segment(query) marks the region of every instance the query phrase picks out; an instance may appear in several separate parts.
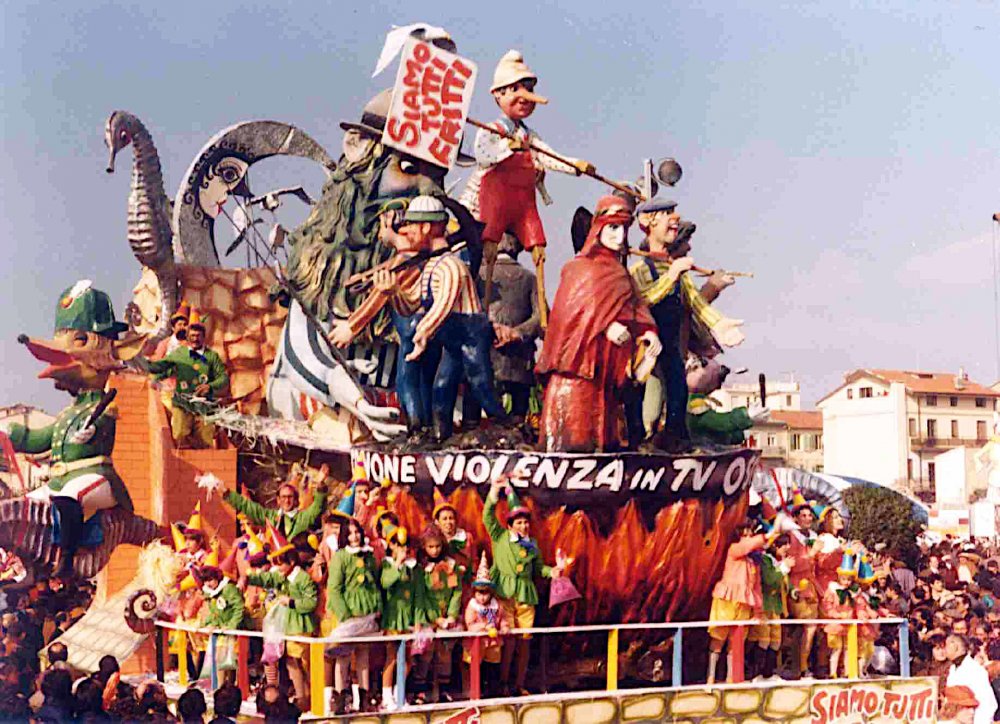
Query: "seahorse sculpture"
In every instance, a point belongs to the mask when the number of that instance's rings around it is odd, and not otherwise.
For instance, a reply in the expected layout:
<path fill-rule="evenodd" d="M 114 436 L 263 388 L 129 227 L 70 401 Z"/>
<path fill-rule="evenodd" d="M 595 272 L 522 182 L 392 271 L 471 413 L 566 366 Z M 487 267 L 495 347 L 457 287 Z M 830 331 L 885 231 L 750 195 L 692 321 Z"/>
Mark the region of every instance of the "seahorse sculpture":
<path fill-rule="evenodd" d="M 134 255 L 141 264 L 154 272 L 160 289 L 161 301 L 159 325 L 151 336 L 151 342 L 170 335 L 170 318 L 178 307 L 179 287 L 173 247 L 170 219 L 170 202 L 165 192 L 159 156 L 150 134 L 142 122 L 134 114 L 117 109 L 109 116 L 105 129 L 105 139 L 110 155 L 107 172 L 113 173 L 116 154 L 131 144 L 134 150 L 131 189 L 128 202 L 127 236 Z"/>

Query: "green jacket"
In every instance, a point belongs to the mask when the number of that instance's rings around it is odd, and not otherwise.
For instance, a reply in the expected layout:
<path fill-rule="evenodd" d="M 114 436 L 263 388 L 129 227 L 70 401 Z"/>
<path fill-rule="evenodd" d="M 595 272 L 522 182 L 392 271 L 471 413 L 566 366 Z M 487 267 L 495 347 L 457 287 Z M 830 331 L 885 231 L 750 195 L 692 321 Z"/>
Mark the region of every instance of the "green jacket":
<path fill-rule="evenodd" d="M 534 581 L 536 574 L 551 579 L 552 569 L 543 562 L 536 542 L 531 538 L 526 546 L 511 538 L 515 535 L 500 525 L 495 510 L 498 501 L 491 495 L 487 496 L 483 512 L 483 523 L 492 541 L 493 563 L 491 574 L 498 596 L 502 598 L 512 599 L 516 602 L 534 606 L 540 601 Z"/>
<path fill-rule="evenodd" d="M 314 529 L 316 522 L 323 512 L 326 498 L 326 491 L 316 491 L 312 503 L 306 508 L 298 511 L 291 515 L 286 515 L 278 508 L 268 508 L 237 493 L 230 491 L 225 494 L 223 499 L 238 512 L 244 514 L 255 524 L 262 525 L 266 522 L 270 522 L 290 541 L 300 534 Z"/>
<path fill-rule="evenodd" d="M 175 349 L 161 360 L 150 362 L 148 367 L 158 381 L 170 377 L 176 379 L 176 386 L 172 402 L 181 408 L 195 413 L 199 412 L 195 403 L 191 401 L 195 388 L 202 384 L 209 384 L 210 390 L 205 398 L 211 400 L 229 384 L 229 378 L 224 364 L 216 352 L 204 346 L 200 352 L 196 352 L 185 344 Z"/>
<path fill-rule="evenodd" d="M 328 577 L 327 609 L 334 613 L 339 622 L 381 611 L 382 607 L 382 598 L 379 586 L 381 575 L 370 546 L 359 549 L 343 548 L 337 551 L 331 561 Z"/>
<path fill-rule="evenodd" d="M 116 424 L 115 414 L 112 408 L 107 409 L 95 422 L 96 432 L 86 444 L 76 444 L 69 441 L 70 437 L 85 426 L 89 417 L 103 396 L 103 390 L 86 390 L 76 396 L 74 404 L 63 409 L 53 423 L 41 428 L 29 429 L 19 424 L 11 425 L 9 436 L 16 452 L 38 454 L 51 451 L 51 463 L 53 474 L 47 484 L 52 491 L 59 492 L 68 483 L 78 477 L 87 474 L 99 474 L 109 481 L 118 505 L 132 513 L 133 507 L 128 491 L 109 460 L 75 470 L 59 474 L 59 463 L 70 463 L 88 458 L 105 457 L 110 458 L 114 448 Z"/>
<path fill-rule="evenodd" d="M 788 576 L 779 568 L 779 564 L 774 557 L 766 553 L 762 557 L 760 566 L 761 586 L 763 597 L 763 609 L 765 613 L 783 617 L 787 615 Z"/>
<path fill-rule="evenodd" d="M 202 621 L 202 626 L 233 630 L 242 628 L 244 618 L 245 608 L 243 595 L 234 583 L 225 580 L 218 592 L 213 595 L 205 595 L 207 606 L 207 611 Z"/>
<path fill-rule="evenodd" d="M 405 560 L 402 566 L 397 567 L 394 560 L 387 556 L 382 562 L 380 582 L 385 595 L 385 600 L 381 622 L 382 630 L 409 631 L 417 624 L 428 624 L 428 602 L 420 571 L 413 559 Z"/>
<path fill-rule="evenodd" d="M 273 590 L 280 594 L 290 596 L 291 602 L 286 609 L 285 635 L 310 635 L 315 629 L 315 623 L 312 615 L 317 606 L 318 599 L 316 586 L 307 572 L 297 567 L 286 577 L 277 572 L 271 572 L 256 574 L 251 573 L 247 577 L 247 584 Z"/>
<path fill-rule="evenodd" d="M 454 585 L 449 584 L 449 573 L 440 570 L 436 578 L 433 574 L 435 565 L 429 563 L 420 569 L 420 574 L 427 593 L 428 617 L 432 623 L 439 617 L 450 618 L 459 621 L 461 612 L 462 585 L 466 575 L 466 567 L 460 564 L 452 558 L 448 557 L 444 561 L 449 561 L 454 567 L 451 575 L 455 577 Z"/>
<path fill-rule="evenodd" d="M 689 431 L 692 437 L 709 440 L 721 444 L 739 445 L 744 443 L 744 431 L 751 428 L 753 424 L 746 407 L 737 407 L 728 412 L 718 412 L 710 407 L 697 415 L 690 412 L 692 402 L 697 403 L 706 396 L 699 394 L 691 394 L 689 400 L 689 411 L 686 418 Z"/>

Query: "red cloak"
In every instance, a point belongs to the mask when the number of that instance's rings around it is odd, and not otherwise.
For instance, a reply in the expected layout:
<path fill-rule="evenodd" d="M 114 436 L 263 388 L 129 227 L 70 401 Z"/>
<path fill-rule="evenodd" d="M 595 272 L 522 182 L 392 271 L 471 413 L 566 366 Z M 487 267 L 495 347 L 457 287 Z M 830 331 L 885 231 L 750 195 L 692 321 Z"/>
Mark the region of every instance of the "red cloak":
<path fill-rule="evenodd" d="M 587 241 L 579 255 L 564 266 L 536 372 L 546 383 L 541 423 L 541 437 L 547 451 L 585 451 L 614 449 L 620 444 L 621 393 L 638 336 L 657 327 L 647 306 L 637 291 L 619 255 L 597 242 L 600 229 L 611 223 L 626 223 L 629 217 L 618 211 L 622 200 L 606 197 L 599 204 Z M 615 321 L 625 325 L 631 334 L 631 341 L 619 347 L 606 338 L 607 327 Z"/>

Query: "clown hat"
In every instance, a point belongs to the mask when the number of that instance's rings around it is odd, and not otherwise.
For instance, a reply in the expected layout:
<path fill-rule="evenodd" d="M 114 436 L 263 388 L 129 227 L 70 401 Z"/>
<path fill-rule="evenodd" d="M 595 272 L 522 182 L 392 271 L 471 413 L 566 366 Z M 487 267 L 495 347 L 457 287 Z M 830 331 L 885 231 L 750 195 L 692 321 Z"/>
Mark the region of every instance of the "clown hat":
<path fill-rule="evenodd" d="M 347 519 L 353 518 L 355 514 L 355 505 L 356 503 L 355 488 L 352 486 L 337 504 L 334 514 Z"/>
<path fill-rule="evenodd" d="M 179 552 L 186 547 L 184 537 L 179 525 L 176 523 L 171 523 L 170 527 L 172 542 L 176 552 Z"/>
<path fill-rule="evenodd" d="M 196 504 L 194 509 L 184 529 L 186 531 L 194 529 L 194 530 L 203 531 L 203 528 L 201 512 L 201 501 L 199 500 Z"/>
<path fill-rule="evenodd" d="M 801 490 L 797 485 L 792 488 L 792 498 L 791 503 L 793 510 L 803 505 L 807 505 L 807 502 Z"/>
<path fill-rule="evenodd" d="M 227 576 L 231 578 L 238 577 L 237 560 L 238 546 L 234 545 L 230 549 L 226 556 L 219 564 L 219 569 Z"/>
<path fill-rule="evenodd" d="M 452 510 L 457 516 L 457 510 L 443 495 L 436 486 L 433 490 L 433 498 L 434 506 L 432 514 L 432 519 L 437 520 L 438 514 L 444 510 Z"/>
<path fill-rule="evenodd" d="M 859 582 L 866 585 L 870 584 L 876 580 L 876 575 L 874 570 L 870 563 L 867 555 L 863 554 L 861 557 L 858 569 L 858 578 Z"/>
<path fill-rule="evenodd" d="M 521 516 L 530 516 L 530 510 L 525 506 L 512 488 L 508 487 L 507 500 L 508 512 L 507 519 L 508 523 Z"/>
<path fill-rule="evenodd" d="M 475 578 L 472 585 L 476 588 L 493 590 L 494 586 L 490 573 L 490 568 L 487 562 L 486 552 L 483 552 L 477 569 Z"/>
<path fill-rule="evenodd" d="M 202 329 L 203 331 L 206 329 L 205 322 L 208 318 L 203 318 L 201 314 L 195 309 L 191 307 L 188 318 L 188 327 L 193 328 L 197 327 Z"/>
<path fill-rule="evenodd" d="M 265 545 L 253 528 L 249 525 L 248 520 L 244 514 L 241 513 L 236 516 L 246 530 L 246 540 L 241 542 L 240 546 L 246 549 L 248 557 L 254 555 L 263 551 Z"/>
<path fill-rule="evenodd" d="M 840 565 L 838 566 L 837 573 L 841 575 L 858 576 L 858 569 L 857 571 L 858 562 L 857 557 L 851 549 L 845 549 L 842 558 Z"/>
<path fill-rule="evenodd" d="M 352 471 L 351 484 L 359 482 L 369 483 L 367 473 L 363 464 L 357 461 L 353 466 Z"/>
<path fill-rule="evenodd" d="M 821 522 L 832 509 L 829 505 L 824 504 L 818 501 L 810 501 L 810 505 L 817 520 L 817 522 Z"/>
<path fill-rule="evenodd" d="M 406 528 L 401 526 L 397 526 L 389 521 L 386 526 L 384 539 L 387 543 L 394 542 L 399 545 L 406 545 L 408 540 L 408 532 Z"/>
<path fill-rule="evenodd" d="M 170 322 L 172 323 L 179 319 L 187 320 L 190 315 L 190 308 L 189 303 L 185 302 L 180 304 L 174 313 L 170 316 Z"/>
<path fill-rule="evenodd" d="M 382 521 L 391 516 L 397 520 L 398 520 L 398 516 L 391 510 L 384 507 L 380 507 L 373 519 L 372 524 L 372 529 L 376 536 L 380 537 Z M 388 523 L 392 524 L 391 519 Z"/>
<path fill-rule="evenodd" d="M 270 549 L 267 559 L 272 560 L 282 554 L 295 548 L 295 546 L 288 542 L 284 535 L 279 531 L 269 522 L 266 524 L 266 531 L 265 535 Z"/>

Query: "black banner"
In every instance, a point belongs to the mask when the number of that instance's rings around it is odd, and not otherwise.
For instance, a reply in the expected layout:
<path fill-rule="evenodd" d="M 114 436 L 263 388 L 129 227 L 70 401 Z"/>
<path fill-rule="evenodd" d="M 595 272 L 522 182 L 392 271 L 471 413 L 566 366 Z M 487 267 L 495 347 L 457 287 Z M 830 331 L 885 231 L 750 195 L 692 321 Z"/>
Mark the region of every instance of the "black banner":
<path fill-rule="evenodd" d="M 354 448 L 351 462 L 363 465 L 371 482 L 389 481 L 415 486 L 416 492 L 430 493 L 432 487 L 440 487 L 445 494 L 464 483 L 486 489 L 492 480 L 506 473 L 525 472 L 528 479 L 515 482 L 515 488 L 528 494 L 543 506 L 569 505 L 574 507 L 607 506 L 618 507 L 633 498 L 641 505 L 657 508 L 674 501 L 691 498 L 718 499 L 736 498 L 748 490 L 759 459 L 759 450 L 736 448 L 722 452 L 682 456 L 636 453 L 598 454 L 573 454 L 472 450 L 405 453 L 383 452 L 375 448 Z"/>

